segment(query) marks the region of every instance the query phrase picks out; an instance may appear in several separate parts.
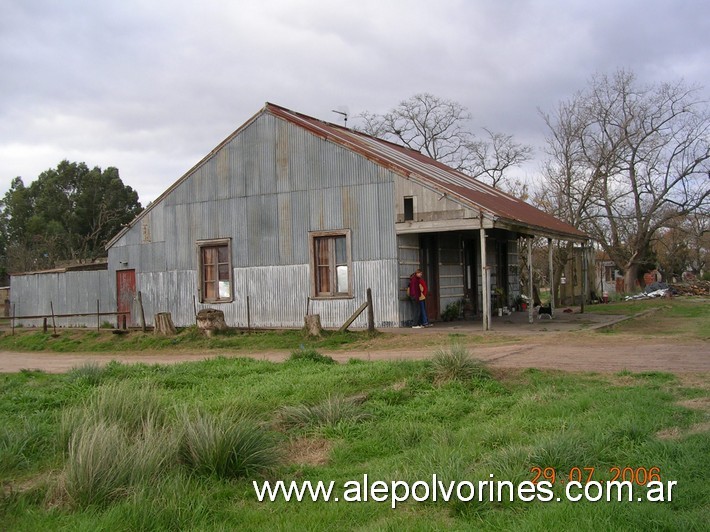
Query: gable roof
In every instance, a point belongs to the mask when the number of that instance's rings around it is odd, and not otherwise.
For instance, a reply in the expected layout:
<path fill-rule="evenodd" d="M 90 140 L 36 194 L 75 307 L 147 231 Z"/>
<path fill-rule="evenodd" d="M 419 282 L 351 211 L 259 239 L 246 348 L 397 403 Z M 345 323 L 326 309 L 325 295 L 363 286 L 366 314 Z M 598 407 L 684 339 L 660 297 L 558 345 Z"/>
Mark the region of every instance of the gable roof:
<path fill-rule="evenodd" d="M 414 150 L 377 138 L 295 112 L 267 102 L 264 111 L 307 129 L 313 133 L 354 151 L 406 177 L 446 195 L 495 219 L 499 219 L 522 229 L 528 228 L 537 234 L 575 240 L 585 240 L 589 238 L 584 232 L 525 202 L 461 172 L 457 171 Z"/>
<path fill-rule="evenodd" d="M 515 197 L 492 187 L 461 172 L 455 170 L 416 151 L 399 145 L 330 123 L 267 102 L 262 109 L 216 147 L 172 185 L 123 229 L 106 245 L 107 250 L 156 205 L 223 147 L 263 114 L 270 114 L 304 129 L 315 135 L 359 154 L 407 178 L 447 196 L 463 205 L 479 210 L 483 216 L 502 222 L 521 231 L 543 236 L 573 240 L 585 240 L 589 238 L 585 233 Z"/>

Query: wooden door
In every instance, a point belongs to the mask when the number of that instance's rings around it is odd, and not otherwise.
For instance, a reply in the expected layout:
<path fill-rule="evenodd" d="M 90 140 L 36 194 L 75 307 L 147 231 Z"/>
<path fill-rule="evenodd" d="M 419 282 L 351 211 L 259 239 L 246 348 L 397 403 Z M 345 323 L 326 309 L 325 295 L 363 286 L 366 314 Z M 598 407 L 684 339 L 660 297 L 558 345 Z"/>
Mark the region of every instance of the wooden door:
<path fill-rule="evenodd" d="M 118 323 L 118 328 L 121 328 L 125 318 L 125 322 L 128 326 L 132 325 L 132 317 L 131 312 L 136 293 L 135 270 L 132 269 L 128 270 L 116 270 L 117 301 Z"/>
<path fill-rule="evenodd" d="M 421 267 L 426 284 L 427 282 L 428 293 L 426 301 L 426 309 L 429 320 L 438 320 L 440 311 L 439 290 L 439 267 L 438 238 L 436 233 L 430 234 L 422 234 L 420 237 L 420 256 Z"/>

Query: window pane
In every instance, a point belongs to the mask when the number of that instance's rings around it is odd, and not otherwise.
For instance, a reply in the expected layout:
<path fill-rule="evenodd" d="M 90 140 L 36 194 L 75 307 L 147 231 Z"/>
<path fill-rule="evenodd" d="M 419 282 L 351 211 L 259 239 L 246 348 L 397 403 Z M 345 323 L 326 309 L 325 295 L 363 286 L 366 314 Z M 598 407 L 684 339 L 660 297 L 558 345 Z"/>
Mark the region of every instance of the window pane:
<path fill-rule="evenodd" d="M 316 292 L 321 294 L 326 293 L 330 293 L 330 278 L 329 274 L 330 268 L 327 266 L 323 267 L 317 267 L 317 277 Z"/>
<path fill-rule="evenodd" d="M 208 282 L 216 280 L 216 267 L 212 265 L 208 265 L 206 264 L 203 269 L 203 281 Z"/>
<path fill-rule="evenodd" d="M 225 246 L 220 246 L 217 248 L 218 254 L 218 259 L 219 263 L 228 263 L 229 259 L 228 246 L 224 245 Z"/>
<path fill-rule="evenodd" d="M 219 280 L 222 281 L 227 281 L 230 279 L 229 270 L 229 265 L 227 264 L 220 264 L 218 268 L 219 274 Z"/>
<path fill-rule="evenodd" d="M 315 242 L 315 260 L 317 266 L 327 266 L 329 263 L 329 239 L 325 238 L 318 238 Z"/>
<path fill-rule="evenodd" d="M 210 282 L 204 282 L 204 299 L 216 299 L 217 297 L 216 283 L 212 281 Z"/>
<path fill-rule="evenodd" d="M 335 249 L 336 255 L 335 259 L 337 264 L 347 264 L 346 241 L 346 237 L 334 237 L 335 245 Z"/>
<path fill-rule="evenodd" d="M 230 283 L 229 281 L 219 281 L 219 295 L 220 299 L 231 299 Z"/>
<path fill-rule="evenodd" d="M 203 265 L 209 265 L 216 264 L 216 249 L 212 247 L 202 247 Z"/>
<path fill-rule="evenodd" d="M 337 293 L 348 293 L 348 269 L 347 265 L 343 266 L 337 266 L 336 273 L 337 271 Z"/>

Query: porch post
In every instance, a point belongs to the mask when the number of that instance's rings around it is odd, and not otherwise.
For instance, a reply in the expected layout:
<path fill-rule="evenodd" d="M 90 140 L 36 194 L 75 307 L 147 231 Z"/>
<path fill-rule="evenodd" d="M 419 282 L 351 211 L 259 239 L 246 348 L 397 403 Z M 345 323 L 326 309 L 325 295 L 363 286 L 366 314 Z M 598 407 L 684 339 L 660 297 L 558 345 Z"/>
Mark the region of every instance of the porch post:
<path fill-rule="evenodd" d="M 553 250 L 552 239 L 548 237 L 548 261 L 550 284 L 550 316 L 552 317 L 554 313 L 555 301 L 555 291 L 553 261 Z"/>
<path fill-rule="evenodd" d="M 533 281 L 532 249 L 533 236 L 527 239 L 527 254 L 528 270 L 529 288 L 528 319 L 530 324 L 534 323 L 533 306 L 534 308 Z"/>
<path fill-rule="evenodd" d="M 589 289 L 588 282 L 589 271 L 588 260 L 588 254 L 592 247 L 587 247 L 586 242 L 582 246 L 582 264 L 583 286 L 583 292 L 581 300 L 581 306 L 580 313 L 584 314 L 585 302 Z"/>
<path fill-rule="evenodd" d="M 480 252 L 481 268 L 482 290 L 482 326 L 484 332 L 490 330 L 490 290 L 488 270 L 486 254 L 486 237 L 485 230 L 482 226 L 479 231 L 480 237 Z"/>

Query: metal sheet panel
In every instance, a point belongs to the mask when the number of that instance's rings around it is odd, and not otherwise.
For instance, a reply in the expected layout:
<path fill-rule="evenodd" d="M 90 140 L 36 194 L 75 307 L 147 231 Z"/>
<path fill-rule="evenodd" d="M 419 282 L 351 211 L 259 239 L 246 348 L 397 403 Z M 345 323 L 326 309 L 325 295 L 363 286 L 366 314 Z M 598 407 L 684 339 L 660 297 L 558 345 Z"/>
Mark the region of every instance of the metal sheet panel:
<path fill-rule="evenodd" d="M 78 326 L 96 327 L 97 323 L 96 311 L 98 299 L 100 312 L 115 311 L 115 295 L 111 294 L 109 287 L 109 270 L 98 271 L 83 271 L 52 273 L 42 273 L 27 275 L 11 276 L 11 304 L 15 304 L 15 316 L 50 315 L 52 305 L 55 314 L 95 313 L 93 315 L 64 318 L 55 318 L 57 327 Z M 42 326 L 42 319 L 17 321 L 24 326 Z M 109 318 L 100 317 L 101 323 Z"/>
<path fill-rule="evenodd" d="M 194 323 L 194 308 L 216 308 L 225 312 L 225 319 L 230 326 L 247 327 L 247 295 L 249 299 L 251 323 L 252 327 L 302 327 L 310 288 L 308 264 L 287 266 L 271 266 L 234 269 L 234 301 L 229 303 L 202 305 L 196 301 L 196 277 L 193 271 L 138 274 L 138 283 L 141 288 L 147 322 L 152 323 L 153 315 L 158 312 L 171 312 L 174 323 L 178 326 L 187 326 Z M 366 288 L 372 288 L 376 325 L 380 327 L 395 326 L 399 323 L 399 312 L 397 294 L 397 261 L 368 261 L 353 263 L 354 299 L 314 300 L 310 302 L 310 311 L 321 315 L 322 324 L 326 327 L 339 327 L 366 298 Z M 353 327 L 366 327 L 366 314 L 354 322 Z"/>

